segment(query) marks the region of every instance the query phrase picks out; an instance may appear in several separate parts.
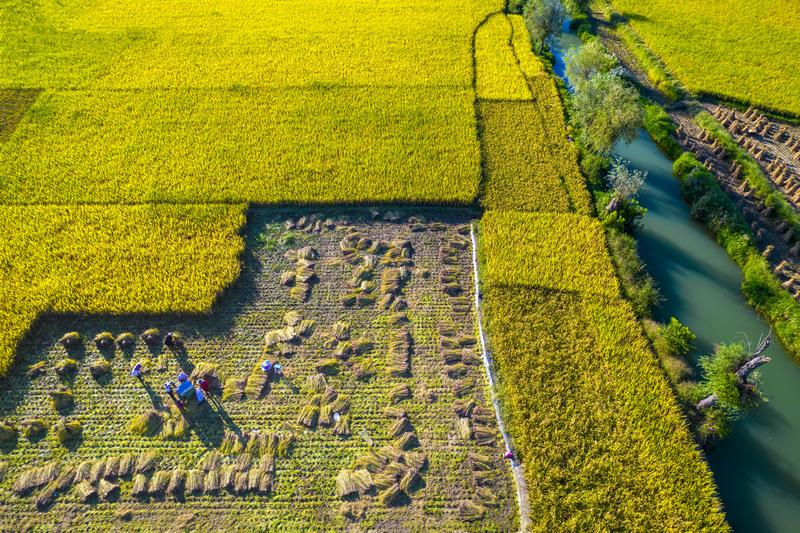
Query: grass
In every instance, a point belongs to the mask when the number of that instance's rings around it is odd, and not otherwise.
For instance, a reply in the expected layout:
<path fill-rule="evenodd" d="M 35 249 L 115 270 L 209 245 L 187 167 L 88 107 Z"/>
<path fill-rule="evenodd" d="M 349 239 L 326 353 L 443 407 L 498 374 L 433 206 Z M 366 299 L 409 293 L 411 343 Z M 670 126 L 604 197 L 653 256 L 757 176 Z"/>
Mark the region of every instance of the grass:
<path fill-rule="evenodd" d="M 589 200 L 577 163 L 577 149 L 567 140 L 563 111 L 556 86 L 540 59 L 533 54 L 527 32 L 520 16 L 493 15 L 478 32 L 477 66 L 478 112 L 481 119 L 485 182 L 482 204 L 489 209 L 514 209 L 528 211 L 540 211 L 589 213 Z"/>
<path fill-rule="evenodd" d="M 185 312 L 192 313 L 207 311 L 223 288 L 234 280 L 239 272 L 239 257 L 243 244 L 238 232 L 245 220 L 241 206 L 121 206 L 109 207 L 87 206 L 0 206 L 0 232 L 6 237 L 0 245 L 0 258 L 7 267 L 0 275 L 0 375 L 7 372 L 14 358 L 15 347 L 36 317 L 45 312 L 140 313 Z M 81 345 L 91 345 L 91 338 L 78 340 Z"/>
<path fill-rule="evenodd" d="M 610 0 L 614 7 L 629 19 L 631 25 L 688 89 L 694 93 L 750 103 L 761 108 L 800 116 L 800 56 L 796 53 L 795 45 L 800 39 L 800 23 L 796 17 L 787 16 L 796 5 L 790 0 L 770 0 L 758 3 L 736 0 L 715 7 L 701 0 L 689 0 L 681 2 L 658 0 L 643 2 L 636 0 Z"/>

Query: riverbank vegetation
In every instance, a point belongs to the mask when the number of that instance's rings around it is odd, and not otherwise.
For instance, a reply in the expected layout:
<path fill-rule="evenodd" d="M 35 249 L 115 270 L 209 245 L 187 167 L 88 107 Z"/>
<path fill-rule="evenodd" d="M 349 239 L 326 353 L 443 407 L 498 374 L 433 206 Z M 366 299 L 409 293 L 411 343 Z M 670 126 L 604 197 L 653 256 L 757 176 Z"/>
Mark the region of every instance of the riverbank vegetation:
<path fill-rule="evenodd" d="M 785 222 L 793 230 L 795 234 L 800 235 L 800 216 L 795 209 L 776 188 L 762 170 L 757 161 L 743 148 L 736 142 L 728 131 L 708 113 L 703 111 L 694 116 L 696 123 L 707 131 L 722 147 L 729 158 L 741 167 L 741 177 L 749 186 L 758 199 L 762 201 L 766 207 L 771 209 L 773 216 Z"/>
<path fill-rule="evenodd" d="M 649 134 L 674 159 L 673 172 L 681 182 L 681 192 L 691 209 L 692 215 L 707 227 L 741 269 L 744 277 L 741 289 L 749 304 L 769 320 L 781 341 L 796 360 L 800 351 L 800 304 L 787 291 L 783 290 L 768 263 L 754 243 L 754 237 L 741 212 L 720 187 L 714 175 L 689 152 L 682 152 L 673 136 L 674 124 L 656 104 L 650 104 L 648 114 L 653 120 L 646 120 L 645 125 Z M 785 212 L 785 220 L 790 223 L 796 220 L 794 212 L 786 210 L 786 201 L 768 183 L 758 167 L 725 133 L 712 119 L 701 115 L 699 123 L 708 129 L 735 160 L 740 162 L 744 170 L 743 177 L 758 194 L 764 194 L 762 199 L 772 205 L 777 216 Z"/>
<path fill-rule="evenodd" d="M 611 0 L 612 4 L 690 91 L 698 95 L 744 102 L 773 111 L 800 116 L 800 55 L 796 54 L 795 45 L 800 39 L 800 20 L 796 17 L 786 17 L 797 6 L 790 0 L 769 0 L 757 3 L 740 0 L 727 1 L 723 9 L 716 9 L 703 0 L 689 0 L 678 2 L 663 0 L 644 2 L 637 0 Z"/>

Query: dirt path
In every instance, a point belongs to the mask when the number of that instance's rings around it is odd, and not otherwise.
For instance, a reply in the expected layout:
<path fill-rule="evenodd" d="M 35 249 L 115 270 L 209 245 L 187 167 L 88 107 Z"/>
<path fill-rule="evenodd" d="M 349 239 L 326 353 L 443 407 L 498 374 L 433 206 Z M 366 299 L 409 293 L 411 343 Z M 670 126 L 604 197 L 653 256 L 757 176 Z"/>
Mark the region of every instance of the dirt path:
<path fill-rule="evenodd" d="M 494 373 L 494 364 L 482 325 L 483 318 L 480 304 L 482 297 L 480 290 L 479 275 L 477 255 L 477 245 L 473 223 L 470 227 L 472 249 L 473 277 L 475 287 L 475 307 L 484 366 L 487 374 L 492 401 L 495 411 L 499 430 L 501 434 L 507 451 L 513 452 L 512 445 L 500 413 L 500 405 L 496 391 L 496 379 Z M 517 461 L 515 454 L 511 461 L 511 467 L 517 490 L 517 501 L 519 509 L 520 523 L 520 531 L 527 531 L 530 526 L 530 507 L 527 488 L 522 464 Z"/>
<path fill-rule="evenodd" d="M 603 13 L 595 11 L 591 13 L 591 20 L 603 44 L 613 55 L 617 57 L 620 63 L 629 73 L 629 80 L 636 85 L 640 92 L 649 99 L 656 101 L 662 106 L 666 104 L 666 100 L 662 94 L 653 84 L 644 72 L 639 67 L 638 63 L 632 54 L 619 37 L 612 31 L 611 26 L 603 17 Z"/>

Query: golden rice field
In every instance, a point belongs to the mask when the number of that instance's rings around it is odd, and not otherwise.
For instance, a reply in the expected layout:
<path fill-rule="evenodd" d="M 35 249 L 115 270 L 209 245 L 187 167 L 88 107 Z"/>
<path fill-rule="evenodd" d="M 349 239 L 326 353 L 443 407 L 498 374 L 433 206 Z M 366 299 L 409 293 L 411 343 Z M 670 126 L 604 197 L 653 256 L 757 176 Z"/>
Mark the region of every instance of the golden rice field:
<path fill-rule="evenodd" d="M 556 87 L 539 58 L 534 55 L 521 17 L 497 14 L 490 17 L 478 30 L 476 37 L 478 112 L 482 122 L 482 146 L 485 177 L 482 204 L 489 209 L 517 209 L 527 211 L 544 211 L 589 213 L 589 199 L 577 163 L 577 149 L 567 140 L 562 106 Z"/>
<path fill-rule="evenodd" d="M 480 164 L 472 86 L 472 38 L 475 27 L 490 11 L 500 8 L 495 1 L 406 3 L 397 1 L 370 3 L 349 0 L 302 2 L 126 2 L 47 1 L 35 5 L 15 0 L 0 7 L 0 17 L 7 21 L 0 49 L 0 89 L 41 89 L 11 137 L 0 145 L 0 201 L 4 203 L 78 202 L 109 203 L 159 202 L 350 203 L 405 201 L 419 203 L 473 203 L 478 191 Z"/>
<path fill-rule="evenodd" d="M 569 215 L 541 215 L 522 213 L 489 214 L 482 220 L 482 249 L 486 278 L 485 298 L 489 337 L 497 366 L 505 416 L 525 471 L 530 500 L 532 531 L 568 530 L 579 531 L 615 528 L 626 530 L 727 531 L 711 474 L 695 445 L 659 363 L 651 351 L 629 304 L 618 294 L 616 280 L 611 279 L 603 236 L 596 221 Z M 553 271 L 550 267 L 561 262 L 570 266 Z M 580 266 L 581 251 L 588 256 L 588 262 Z"/>
<path fill-rule="evenodd" d="M 179 206 L 143 205 L 132 206 L 0 206 L 0 232 L 4 237 L 0 244 L 0 367 L 0 375 L 5 374 L 13 362 L 16 345 L 38 315 L 45 311 L 57 313 L 206 313 L 221 291 L 239 275 L 239 256 L 243 249 L 243 241 L 239 233 L 245 221 L 243 206 L 230 205 Z"/>
<path fill-rule="evenodd" d="M 490 400 L 477 333 L 469 225 L 475 212 L 421 209 L 420 205 L 483 207 L 481 263 L 488 326 L 509 432 L 525 470 L 534 530 L 725 530 L 711 476 L 693 444 L 665 378 L 619 290 L 600 224 L 594 219 L 556 85 L 530 45 L 522 17 L 505 15 L 498 0 L 254 2 L 63 0 L 10 0 L 0 5 L 0 278 L 0 520 L 1 528 L 123 529 L 516 531 L 520 524 L 514 484 Z M 160 385 L 181 369 L 215 379 L 221 404 L 180 417 Z M 183 345 L 170 349 L 142 334 L 150 327 L 182 331 Z M 285 363 L 285 379 L 269 384 L 256 365 L 268 355 Z M 308 205 L 414 204 L 348 212 L 339 206 L 319 214 L 295 208 Z M 66 348 L 58 339 L 72 331 L 80 332 L 79 347 Z M 145 365 L 142 384 L 128 374 L 136 361 Z"/>
<path fill-rule="evenodd" d="M 487 250 L 484 281 L 491 285 L 523 286 L 613 298 L 620 296 L 620 290 L 612 262 L 604 245 L 605 233 L 601 223 L 595 219 L 579 215 L 545 213 L 534 217 L 513 212 L 490 211 L 483 216 L 483 243 Z"/>
<path fill-rule="evenodd" d="M 800 115 L 800 54 L 797 50 L 797 44 L 800 40 L 800 20 L 797 16 L 797 3 L 793 0 L 767 0 L 761 3 L 744 0 L 685 0 L 678 2 L 666 0 L 610 0 L 616 10 L 627 16 L 631 24 L 649 46 L 662 58 L 669 69 L 694 93 L 742 101 L 774 111 Z"/>

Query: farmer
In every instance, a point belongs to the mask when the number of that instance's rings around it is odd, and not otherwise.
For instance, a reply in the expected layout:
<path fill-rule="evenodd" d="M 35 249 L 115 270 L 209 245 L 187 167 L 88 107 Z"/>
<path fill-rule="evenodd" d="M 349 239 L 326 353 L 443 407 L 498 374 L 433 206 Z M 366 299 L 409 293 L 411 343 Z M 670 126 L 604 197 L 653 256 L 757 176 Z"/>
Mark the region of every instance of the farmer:
<path fill-rule="evenodd" d="M 168 347 L 173 349 L 176 345 L 176 341 L 174 333 L 170 331 L 166 335 L 164 339 L 164 344 Z"/>
<path fill-rule="evenodd" d="M 273 366 L 273 370 L 274 374 L 278 378 L 282 376 L 282 366 L 281 364 L 276 362 Z"/>
<path fill-rule="evenodd" d="M 143 374 L 142 369 L 142 365 L 141 363 L 137 363 L 133 368 L 131 372 L 131 376 L 139 379 L 141 381 L 140 382 L 144 383 L 143 377 L 142 374 Z"/>
<path fill-rule="evenodd" d="M 175 397 L 174 390 L 176 386 L 174 382 L 170 381 L 164 383 L 165 392 L 167 393 L 179 409 L 183 409 L 183 402 Z"/>
<path fill-rule="evenodd" d="M 269 375 L 271 375 L 273 371 L 273 365 L 271 361 L 267 360 L 266 360 L 261 364 L 261 368 L 263 372 Z"/>
<path fill-rule="evenodd" d="M 503 454 L 503 458 L 509 460 L 513 461 L 514 460 L 514 456 L 512 452 L 511 451 L 507 449 L 505 453 Z"/>
<path fill-rule="evenodd" d="M 189 379 L 187 374 L 183 372 L 180 372 L 177 377 L 179 383 L 183 383 L 187 381 Z"/>

